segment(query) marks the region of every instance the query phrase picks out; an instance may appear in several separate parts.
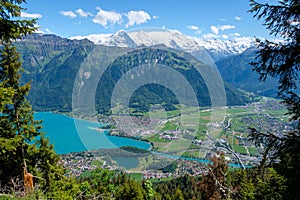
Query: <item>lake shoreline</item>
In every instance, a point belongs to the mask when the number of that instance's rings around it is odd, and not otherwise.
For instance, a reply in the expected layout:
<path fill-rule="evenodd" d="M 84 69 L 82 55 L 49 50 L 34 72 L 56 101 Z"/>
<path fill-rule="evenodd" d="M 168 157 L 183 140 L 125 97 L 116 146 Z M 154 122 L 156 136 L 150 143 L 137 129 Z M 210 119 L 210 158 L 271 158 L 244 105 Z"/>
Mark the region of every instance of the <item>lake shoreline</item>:
<path fill-rule="evenodd" d="M 140 139 L 136 137 L 128 135 L 128 134 L 125 135 L 115 134 L 110 133 L 118 129 L 114 129 L 102 128 L 104 126 L 111 126 L 113 125 L 108 123 L 108 122 L 113 120 L 107 120 L 111 118 L 109 117 L 100 116 L 100 119 L 104 119 L 104 122 L 100 121 L 97 120 L 99 120 L 98 116 L 89 116 L 83 117 L 83 118 L 73 113 L 69 112 L 62 112 L 56 111 L 52 113 L 60 114 L 76 119 L 81 120 L 85 120 L 91 122 L 99 123 L 104 125 L 94 129 L 100 132 L 107 131 L 108 131 L 107 135 L 116 137 L 127 138 L 139 141 L 146 142 L 152 146 L 147 150 L 151 151 L 155 149 L 153 142 L 144 139 Z M 48 112 L 52 112 L 50 111 L 45 111 Z M 43 112 L 41 111 L 40 111 L 38 112 Z"/>
<path fill-rule="evenodd" d="M 147 150 L 152 148 L 151 144 L 147 142 L 129 138 L 113 136 L 109 136 L 106 131 L 100 132 L 94 129 L 105 124 L 99 122 L 91 121 L 86 118 L 82 119 L 73 117 L 73 115 L 68 114 L 64 113 L 52 112 L 37 112 L 34 114 L 36 120 L 43 120 L 43 125 L 42 132 L 46 132 L 46 137 L 49 138 L 51 143 L 54 144 L 54 148 L 57 153 L 60 154 L 72 152 L 78 152 L 91 149 L 108 148 L 113 148 L 123 146 L 131 146 Z"/>
<path fill-rule="evenodd" d="M 113 146 L 94 146 L 94 148 L 88 148 L 84 145 L 83 148 L 77 148 L 76 150 L 60 151 L 56 151 L 58 154 L 63 155 L 71 153 L 78 153 L 86 151 L 105 149 L 110 149 L 121 148 L 125 146 L 130 146 L 139 149 L 141 149 L 149 151 L 149 153 L 171 158 L 175 160 L 181 159 L 188 160 L 193 160 L 202 163 L 208 164 L 211 161 L 207 160 L 193 157 L 181 156 L 175 156 L 171 155 L 165 156 L 163 152 L 160 152 L 154 151 L 154 144 L 150 141 L 143 139 L 139 139 L 135 137 L 131 137 L 127 135 L 111 135 L 106 131 L 104 131 L 108 129 L 103 129 L 105 130 L 100 132 L 100 131 L 94 129 L 100 128 L 95 126 L 93 127 L 89 127 L 90 130 L 94 131 L 93 136 L 95 132 L 102 136 L 105 135 L 107 141 L 115 145 Z M 76 123 L 77 121 L 83 123 L 92 123 L 95 125 L 104 124 L 101 122 L 93 120 L 94 121 L 92 121 L 86 118 L 82 119 L 68 113 L 68 114 L 60 112 L 51 112 L 47 111 L 49 112 L 36 112 L 39 114 L 46 114 L 53 115 L 57 117 L 64 117 L 71 121 L 72 124 Z M 130 141 L 143 142 L 150 146 L 147 148 L 142 148 L 136 145 L 130 145 Z M 110 141 L 113 139 L 116 141 L 122 139 L 124 139 L 129 142 L 129 144 L 119 143 L 118 144 L 113 141 Z M 61 147 L 54 142 L 54 146 L 58 148 L 59 147 Z M 111 137 L 111 140 L 107 140 L 107 137 Z M 65 141 L 62 145 L 66 145 Z M 67 125 L 63 123 L 65 127 Z M 95 143 L 95 140 L 91 141 Z M 77 131 L 76 128 L 75 131 Z"/>

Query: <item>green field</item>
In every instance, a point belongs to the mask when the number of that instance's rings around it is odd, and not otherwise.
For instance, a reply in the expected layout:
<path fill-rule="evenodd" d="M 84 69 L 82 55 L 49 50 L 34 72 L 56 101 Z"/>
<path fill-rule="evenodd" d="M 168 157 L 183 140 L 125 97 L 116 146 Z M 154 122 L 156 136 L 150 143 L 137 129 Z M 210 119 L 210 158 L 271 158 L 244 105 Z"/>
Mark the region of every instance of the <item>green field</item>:
<path fill-rule="evenodd" d="M 164 146 L 158 149 L 158 151 L 165 152 L 179 152 L 184 151 L 191 145 L 191 141 L 189 140 L 184 139 L 180 139 L 178 140 L 172 140 L 171 142 Z"/>
<path fill-rule="evenodd" d="M 141 173 L 130 173 L 129 176 L 130 178 L 135 180 L 139 182 L 142 182 L 143 178 L 143 174 Z"/>
<path fill-rule="evenodd" d="M 254 147 L 248 147 L 248 150 L 251 156 L 255 156 L 259 155 L 259 154 L 258 150 Z"/>
<path fill-rule="evenodd" d="M 180 156 L 188 157 L 197 158 L 204 158 L 206 154 L 205 152 L 198 150 L 189 150 L 185 152 Z"/>
<path fill-rule="evenodd" d="M 154 142 L 152 143 L 159 142 L 164 142 L 162 143 L 170 142 L 164 139 L 161 139 L 159 134 L 154 134 L 156 135 L 151 135 L 143 137 L 140 139 L 146 140 L 150 142 Z"/>
<path fill-rule="evenodd" d="M 162 178 L 155 178 L 149 179 L 152 183 L 156 183 L 170 181 L 175 178 L 173 177 L 164 177 Z"/>
<path fill-rule="evenodd" d="M 245 148 L 237 137 L 247 138 L 248 131 L 247 128 L 255 124 L 258 119 L 261 125 L 266 127 L 269 126 L 267 122 L 265 113 L 269 114 L 274 119 L 283 122 L 288 118 L 284 114 L 286 109 L 276 109 L 278 105 L 275 105 L 273 110 L 264 107 L 264 101 L 258 106 L 257 104 L 249 105 L 246 107 L 241 106 L 239 107 L 231 107 L 218 109 L 202 108 L 194 107 L 190 108 L 186 107 L 179 107 L 178 110 L 169 111 L 161 110 L 157 110 L 151 111 L 150 116 L 154 116 L 161 119 L 161 124 L 154 130 L 161 132 L 178 130 L 182 132 L 187 130 L 186 134 L 179 133 L 179 140 L 174 139 L 170 140 L 162 139 L 159 134 L 152 135 L 141 138 L 152 143 L 156 151 L 163 152 L 190 157 L 197 157 L 201 158 L 205 156 L 206 151 L 210 149 L 210 146 L 197 145 L 190 143 L 195 139 L 206 141 L 207 139 L 206 132 L 214 138 L 219 139 L 221 138 L 227 140 L 230 145 L 235 152 L 246 155 L 249 151 L 250 156 L 257 156 L 259 153 L 256 148 L 250 146 Z M 226 129 L 225 128 L 229 122 L 230 126 Z"/>
<path fill-rule="evenodd" d="M 168 131 L 175 130 L 176 130 L 178 126 L 178 125 L 169 121 L 168 122 L 164 124 L 163 129 L 162 127 L 161 132 L 167 131 L 170 130 Z"/>
<path fill-rule="evenodd" d="M 232 148 L 235 152 L 246 155 L 247 153 L 247 152 L 244 146 L 236 145 L 232 145 Z"/>

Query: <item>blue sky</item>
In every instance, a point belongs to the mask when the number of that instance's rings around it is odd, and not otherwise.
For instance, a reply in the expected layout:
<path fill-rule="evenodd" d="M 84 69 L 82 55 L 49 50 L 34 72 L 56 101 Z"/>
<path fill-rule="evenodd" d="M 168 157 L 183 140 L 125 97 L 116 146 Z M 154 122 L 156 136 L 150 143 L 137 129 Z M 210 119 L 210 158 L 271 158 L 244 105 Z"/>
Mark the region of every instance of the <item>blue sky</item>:
<path fill-rule="evenodd" d="M 136 29 L 147 28 L 151 27 L 173 29 L 178 30 L 184 34 L 199 37 L 229 39 L 235 37 L 250 37 L 254 36 L 261 37 L 268 37 L 268 32 L 262 24 L 263 23 L 253 18 L 251 13 L 247 12 L 250 8 L 248 0 L 154 0 L 29 0 L 22 6 L 28 9 L 22 12 L 22 17 L 33 17 L 38 18 L 38 23 L 41 32 L 48 33 L 52 33 L 63 37 L 82 36 L 91 34 L 114 33 L 120 30 L 131 31 Z"/>

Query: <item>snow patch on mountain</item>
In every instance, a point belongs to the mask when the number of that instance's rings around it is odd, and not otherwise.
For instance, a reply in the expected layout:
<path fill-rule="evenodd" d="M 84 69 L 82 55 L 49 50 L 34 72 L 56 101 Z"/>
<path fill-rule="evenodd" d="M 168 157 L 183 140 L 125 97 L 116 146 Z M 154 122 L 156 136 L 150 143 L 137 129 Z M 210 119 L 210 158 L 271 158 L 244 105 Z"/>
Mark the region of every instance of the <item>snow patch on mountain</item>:
<path fill-rule="evenodd" d="M 108 46 L 130 47 L 134 47 L 142 45 L 151 46 L 161 44 L 163 44 L 169 47 L 186 51 L 192 53 L 196 51 L 203 50 L 203 47 L 210 52 L 213 58 L 216 59 L 230 55 L 235 54 L 239 54 L 243 52 L 254 44 L 254 38 L 248 37 L 238 37 L 231 40 L 212 39 L 208 39 L 189 36 L 185 35 L 180 32 L 176 30 L 161 30 L 152 29 L 148 30 L 145 30 L 129 32 L 126 32 L 122 30 L 114 34 L 96 34 L 85 36 L 76 36 L 69 39 L 82 39 L 86 38 L 90 40 L 96 44 Z"/>

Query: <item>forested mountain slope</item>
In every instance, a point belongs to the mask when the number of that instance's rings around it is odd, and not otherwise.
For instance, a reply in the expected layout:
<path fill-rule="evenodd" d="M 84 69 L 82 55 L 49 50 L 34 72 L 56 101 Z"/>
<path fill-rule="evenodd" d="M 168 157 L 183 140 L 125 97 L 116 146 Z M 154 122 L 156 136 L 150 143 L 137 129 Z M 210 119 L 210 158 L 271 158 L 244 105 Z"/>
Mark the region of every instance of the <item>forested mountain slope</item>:
<path fill-rule="evenodd" d="M 52 35 L 33 34 L 16 43 L 17 48 L 21 53 L 24 71 L 22 78 L 23 83 L 31 81 L 32 83 L 30 93 L 28 98 L 32 104 L 35 110 L 45 110 L 72 111 L 72 95 L 74 83 L 78 72 L 82 64 L 92 51 L 97 47 L 98 51 L 106 52 L 115 52 L 120 51 L 129 52 L 115 59 L 103 74 L 99 82 L 97 92 L 95 97 L 98 111 L 103 112 L 108 112 L 112 91 L 116 83 L 124 74 L 138 65 L 142 65 L 148 60 L 159 60 L 158 64 L 167 65 L 174 69 L 185 77 L 193 88 L 199 102 L 200 106 L 208 106 L 211 104 L 207 90 L 206 85 L 197 71 L 189 62 L 179 55 L 163 50 L 158 46 L 154 48 L 146 47 L 142 47 L 132 51 L 127 48 L 96 45 L 88 40 L 71 40 Z M 141 111 L 147 110 L 151 104 L 163 103 L 167 109 L 173 109 L 178 100 L 174 94 L 168 89 L 158 84 L 148 84 L 139 88 L 132 95 L 130 105 L 135 109 Z M 245 93 L 225 83 L 227 101 L 228 105 L 241 105 L 251 101 Z M 97 71 L 99 66 L 91 66 L 89 73 L 93 75 Z M 99 60 L 103 56 L 99 54 Z"/>

